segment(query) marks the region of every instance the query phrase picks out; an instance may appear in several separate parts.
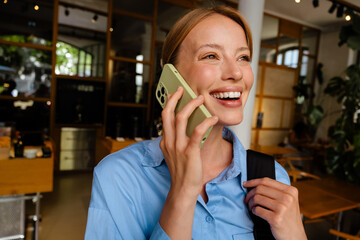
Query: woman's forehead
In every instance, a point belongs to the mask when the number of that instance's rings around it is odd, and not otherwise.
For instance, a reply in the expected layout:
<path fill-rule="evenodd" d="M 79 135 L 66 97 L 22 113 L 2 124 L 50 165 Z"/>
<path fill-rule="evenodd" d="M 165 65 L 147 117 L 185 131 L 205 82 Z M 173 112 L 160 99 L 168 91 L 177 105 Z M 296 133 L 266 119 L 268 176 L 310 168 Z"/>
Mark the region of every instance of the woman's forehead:
<path fill-rule="evenodd" d="M 213 14 L 198 22 L 194 27 L 187 35 L 183 40 L 181 46 L 184 43 L 189 43 L 190 45 L 207 43 L 216 44 L 217 40 L 222 42 L 227 40 L 230 41 L 236 40 L 239 44 L 247 46 L 247 42 L 246 37 L 244 30 L 241 25 L 236 22 L 232 19 L 226 16 L 219 14 Z M 230 37 L 235 38 L 237 39 L 225 39 Z"/>

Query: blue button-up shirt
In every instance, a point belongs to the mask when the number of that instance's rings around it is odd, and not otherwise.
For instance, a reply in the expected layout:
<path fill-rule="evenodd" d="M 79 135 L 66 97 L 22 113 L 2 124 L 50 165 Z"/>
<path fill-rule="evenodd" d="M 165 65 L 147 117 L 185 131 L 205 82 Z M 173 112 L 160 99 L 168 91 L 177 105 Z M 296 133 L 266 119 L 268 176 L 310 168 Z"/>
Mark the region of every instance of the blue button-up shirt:
<path fill-rule="evenodd" d="M 139 142 L 106 157 L 95 167 L 90 206 L 89 208 L 85 239 L 122 239 L 127 240 L 158 239 L 170 239 L 159 225 L 159 218 L 170 187 L 170 174 L 159 145 L 160 138 L 150 141 Z M 223 137 L 233 143 L 233 159 L 231 164 L 217 177 L 206 184 L 206 192 L 208 196 L 208 201 L 206 205 L 201 196 L 199 195 L 196 206 L 194 216 L 192 236 L 193 240 L 202 239 L 253 239 L 253 224 L 244 201 L 247 191 L 241 183 L 247 180 L 246 161 L 246 152 L 235 134 L 230 129 L 224 128 Z M 281 182 L 289 184 L 289 178 L 286 172 L 277 162 L 275 166 L 276 179 Z"/>

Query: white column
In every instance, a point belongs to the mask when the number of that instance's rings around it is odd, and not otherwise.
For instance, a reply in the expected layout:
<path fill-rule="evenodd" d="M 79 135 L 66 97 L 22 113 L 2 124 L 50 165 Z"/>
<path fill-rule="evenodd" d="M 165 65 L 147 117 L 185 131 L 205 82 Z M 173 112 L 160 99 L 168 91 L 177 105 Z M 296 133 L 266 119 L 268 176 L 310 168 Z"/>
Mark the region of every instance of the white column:
<path fill-rule="evenodd" d="M 265 0 L 239 0 L 238 7 L 239 12 L 246 18 L 251 30 L 253 39 L 253 53 L 251 66 L 254 74 L 254 83 L 246 104 L 244 111 L 244 117 L 242 122 L 238 125 L 230 127 L 232 128 L 238 137 L 245 148 L 246 149 L 250 148 L 251 136 L 252 118 L 253 114 L 255 98 L 255 93 L 257 78 L 258 63 L 259 59 L 261 38 L 262 23 L 264 8 Z"/>

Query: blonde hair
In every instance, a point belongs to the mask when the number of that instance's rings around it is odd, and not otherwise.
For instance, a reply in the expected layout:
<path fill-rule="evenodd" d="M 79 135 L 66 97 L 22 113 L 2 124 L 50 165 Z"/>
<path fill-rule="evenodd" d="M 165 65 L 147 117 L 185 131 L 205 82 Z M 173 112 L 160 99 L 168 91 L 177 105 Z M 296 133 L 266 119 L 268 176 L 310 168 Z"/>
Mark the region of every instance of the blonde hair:
<path fill-rule="evenodd" d="M 185 38 L 188 34 L 199 22 L 208 17 L 214 14 L 219 14 L 229 18 L 233 20 L 241 26 L 244 30 L 248 46 L 250 50 L 250 60 L 252 57 L 253 47 L 251 31 L 245 19 L 239 12 L 234 9 L 230 7 L 222 6 L 216 6 L 209 8 L 199 8 L 192 11 L 187 14 L 177 21 L 170 31 L 165 40 L 163 47 L 161 60 L 163 65 L 169 63 L 176 64 L 176 60 L 179 47 Z"/>

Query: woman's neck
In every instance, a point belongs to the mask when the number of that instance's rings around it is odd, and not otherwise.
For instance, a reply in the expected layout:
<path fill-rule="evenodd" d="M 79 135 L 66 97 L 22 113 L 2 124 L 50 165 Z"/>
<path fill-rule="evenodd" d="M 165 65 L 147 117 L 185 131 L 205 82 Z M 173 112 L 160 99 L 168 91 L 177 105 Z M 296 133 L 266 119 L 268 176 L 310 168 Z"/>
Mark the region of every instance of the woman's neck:
<path fill-rule="evenodd" d="M 201 157 L 203 161 L 203 169 L 204 181 L 207 182 L 212 179 L 218 176 L 225 168 L 229 166 L 232 160 L 233 156 L 233 152 L 232 143 L 231 143 L 224 139 L 222 135 L 224 126 L 214 126 L 212 130 L 207 139 L 203 145 L 201 151 Z"/>

